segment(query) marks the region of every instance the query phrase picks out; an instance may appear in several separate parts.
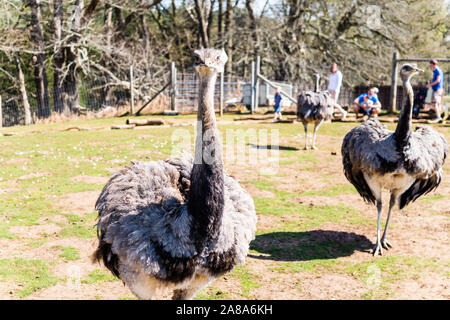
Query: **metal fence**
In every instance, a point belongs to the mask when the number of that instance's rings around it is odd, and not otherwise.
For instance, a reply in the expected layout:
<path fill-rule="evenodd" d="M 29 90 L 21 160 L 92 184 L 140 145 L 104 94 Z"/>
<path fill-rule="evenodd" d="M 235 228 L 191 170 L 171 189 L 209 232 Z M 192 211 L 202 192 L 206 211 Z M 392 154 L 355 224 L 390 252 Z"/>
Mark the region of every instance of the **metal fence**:
<path fill-rule="evenodd" d="M 48 87 L 48 105 L 41 107 L 47 110 L 46 114 L 50 114 L 51 118 L 62 114 L 66 117 L 74 117 L 91 112 L 97 112 L 108 107 L 118 108 L 122 106 L 126 106 L 129 102 L 130 93 L 128 89 L 121 87 L 110 88 L 106 87 L 99 82 L 93 81 L 83 81 L 82 85 L 77 89 L 79 90 L 78 97 L 79 106 L 72 108 L 68 108 L 64 110 L 59 110 L 55 105 L 55 99 L 58 94 L 64 96 L 65 93 L 72 92 L 74 88 L 62 87 L 60 92 L 56 92 L 52 87 Z M 25 113 L 23 101 L 20 95 L 9 95 L 2 93 L 2 125 L 5 127 L 25 124 Z M 38 116 L 43 113 L 39 111 L 38 103 L 36 96 L 33 92 L 28 92 L 28 100 L 33 123 L 48 117 Z"/>
<path fill-rule="evenodd" d="M 80 108 L 75 108 L 71 110 L 65 110 L 65 117 L 69 111 L 69 115 L 72 118 L 91 112 L 101 112 L 107 107 L 115 109 L 124 108 L 129 108 L 130 100 L 130 89 L 123 86 L 119 87 L 109 87 L 98 81 L 84 80 L 79 88 L 79 102 Z M 176 111 L 183 113 L 197 112 L 199 81 L 197 74 L 193 71 L 176 73 Z M 25 112 L 20 96 L 8 95 L 2 93 L 2 126 L 25 125 Z M 225 106 L 235 104 L 242 105 L 244 95 L 248 95 L 249 79 L 235 76 L 225 76 L 223 86 Z M 170 108 L 171 87 L 169 86 L 142 113 L 158 113 Z M 342 106 L 351 105 L 353 100 L 361 93 L 367 92 L 370 86 L 357 86 L 353 88 L 347 87 L 342 88 L 337 102 Z M 384 109 L 389 106 L 391 93 L 390 86 L 378 86 L 379 90 L 378 95 Z M 38 105 L 35 94 L 29 92 L 28 96 L 33 122 L 41 120 L 38 115 Z M 303 90 L 314 90 L 314 86 L 310 84 L 292 84 L 292 94 L 294 98 Z M 53 88 L 49 88 L 49 112 L 53 118 L 62 112 L 55 109 Z M 218 79 L 215 89 L 215 106 L 218 111 L 219 105 L 220 82 Z M 397 105 L 402 106 L 404 100 L 403 93 L 403 86 L 398 86 Z M 444 94 L 449 94 L 450 88 L 449 81 L 450 75 L 446 75 L 444 80 Z M 150 97 L 142 96 L 136 99 L 137 108 L 143 105 Z M 70 92 L 72 88 L 61 88 L 65 92 Z M 419 89 L 418 85 L 414 87 L 415 92 Z M 322 85 L 321 90 L 327 89 Z"/>
<path fill-rule="evenodd" d="M 176 110 L 182 113 L 195 112 L 197 109 L 199 90 L 199 82 L 198 75 L 193 72 L 186 72 L 184 73 L 177 73 L 176 96 Z M 242 96 L 243 88 L 247 80 L 244 78 L 233 76 L 225 76 L 223 85 L 224 99 L 224 104 L 240 103 Z M 220 89 L 219 78 L 215 86 L 215 107 L 217 111 L 219 109 Z"/>

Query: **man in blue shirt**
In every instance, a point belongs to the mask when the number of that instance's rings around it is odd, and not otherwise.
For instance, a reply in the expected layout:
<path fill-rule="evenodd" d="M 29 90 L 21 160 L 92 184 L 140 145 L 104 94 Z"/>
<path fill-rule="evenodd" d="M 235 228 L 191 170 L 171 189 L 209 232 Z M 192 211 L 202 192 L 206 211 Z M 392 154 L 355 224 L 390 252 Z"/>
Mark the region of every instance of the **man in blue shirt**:
<path fill-rule="evenodd" d="M 353 103 L 353 110 L 356 114 L 356 118 L 358 118 L 358 113 L 362 113 L 365 121 L 372 116 L 376 119 L 381 109 L 381 104 L 375 92 L 375 88 L 370 88 L 367 93 L 362 94 L 355 99 Z"/>
<path fill-rule="evenodd" d="M 281 90 L 278 86 L 275 91 L 274 102 L 274 117 L 273 121 L 282 120 L 281 109 L 281 102 L 282 98 L 281 93 L 280 95 Z"/>
<path fill-rule="evenodd" d="M 433 91 L 432 98 L 432 104 L 436 114 L 436 118 L 432 122 L 438 122 L 442 119 L 441 116 L 442 109 L 441 108 L 443 92 L 443 74 L 442 70 L 438 66 L 437 60 L 430 60 L 430 67 L 433 72 L 433 81 L 425 86 L 427 88 L 431 87 Z"/>

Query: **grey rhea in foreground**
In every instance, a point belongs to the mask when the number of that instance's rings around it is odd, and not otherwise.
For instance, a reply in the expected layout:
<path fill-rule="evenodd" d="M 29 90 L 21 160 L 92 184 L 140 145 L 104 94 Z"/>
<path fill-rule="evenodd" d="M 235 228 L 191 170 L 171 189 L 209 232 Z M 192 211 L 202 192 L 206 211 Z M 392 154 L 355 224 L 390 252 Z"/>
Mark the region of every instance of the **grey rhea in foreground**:
<path fill-rule="evenodd" d="M 231 270 L 236 265 L 243 264 L 248 253 L 250 241 L 254 239 L 257 219 L 252 198 L 235 180 L 223 172 L 222 153 L 214 112 L 214 90 L 217 73 L 222 71 L 228 57 L 223 50 L 203 49 L 195 51 L 196 61 L 194 65 L 199 75 L 200 85 L 195 152 L 194 158 L 179 158 L 162 161 L 135 163 L 112 176 L 97 199 L 96 208 L 99 213 L 98 227 L 99 244 L 93 258 L 103 262 L 109 270 L 123 281 L 139 299 L 150 299 L 158 288 L 173 290 L 173 299 L 190 299 L 200 290 L 216 278 Z"/>
<path fill-rule="evenodd" d="M 376 204 L 378 212 L 377 227 L 377 239 L 373 251 L 373 255 L 382 254 L 382 248 L 388 249 L 392 246 L 387 242 L 386 235 L 393 206 L 397 204 L 400 210 L 419 197 L 433 190 L 440 184 L 443 172 L 442 168 L 448 153 L 448 146 L 444 136 L 427 126 L 421 127 L 412 132 L 412 120 L 413 90 L 409 80 L 421 70 L 414 64 L 404 64 L 400 71 L 404 88 L 410 101 L 402 110 L 395 132 L 385 129 L 378 120 L 370 120 L 348 132 L 343 141 L 341 151 L 345 176 L 353 184 L 360 194 L 367 202 Z M 381 193 L 383 188 L 388 189 L 390 193 L 389 209 L 385 227 L 382 237 L 380 239 L 380 232 L 382 201 Z"/>
<path fill-rule="evenodd" d="M 309 91 L 301 92 L 298 97 L 297 102 L 297 117 L 302 123 L 304 127 L 305 133 L 305 145 L 304 150 L 308 150 L 307 137 L 307 127 L 309 123 L 314 123 L 314 129 L 312 143 L 312 149 L 316 149 L 315 143 L 317 130 L 323 122 L 323 121 L 328 120 L 332 117 L 333 107 L 333 102 L 328 92 L 318 92 L 318 86 L 316 80 L 316 87 L 315 92 Z"/>

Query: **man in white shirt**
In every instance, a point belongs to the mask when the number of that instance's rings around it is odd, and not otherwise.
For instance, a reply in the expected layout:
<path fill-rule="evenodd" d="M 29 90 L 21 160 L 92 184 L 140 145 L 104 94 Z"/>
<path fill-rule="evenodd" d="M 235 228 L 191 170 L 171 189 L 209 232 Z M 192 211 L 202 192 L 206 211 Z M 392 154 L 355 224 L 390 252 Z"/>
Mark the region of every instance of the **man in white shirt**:
<path fill-rule="evenodd" d="M 338 109 L 343 115 L 343 119 L 345 119 L 347 114 L 347 112 L 337 103 L 342 83 L 342 73 L 339 71 L 336 63 L 332 63 L 330 70 L 329 79 L 327 90 L 329 92 L 331 96 L 334 101 L 334 107 Z"/>

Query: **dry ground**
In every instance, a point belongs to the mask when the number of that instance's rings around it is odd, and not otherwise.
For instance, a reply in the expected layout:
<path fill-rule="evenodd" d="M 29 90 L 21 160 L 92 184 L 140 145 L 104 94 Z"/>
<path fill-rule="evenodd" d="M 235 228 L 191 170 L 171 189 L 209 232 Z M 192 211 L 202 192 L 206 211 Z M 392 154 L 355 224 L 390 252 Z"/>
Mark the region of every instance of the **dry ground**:
<path fill-rule="evenodd" d="M 380 257 L 374 257 L 369 253 L 376 236 L 376 209 L 366 204 L 343 176 L 340 152 L 342 138 L 356 123 L 327 123 L 320 128 L 317 144 L 320 150 L 303 150 L 303 130 L 299 124 L 273 124 L 253 122 L 233 122 L 230 115 L 219 122 L 226 150 L 243 150 L 244 159 L 225 158 L 225 169 L 239 181 L 254 198 L 259 221 L 256 238 L 251 245 L 251 252 L 245 265 L 218 279 L 197 295 L 199 299 L 450 299 L 450 249 L 449 244 L 450 218 L 450 161 L 445 165 L 443 182 L 438 189 L 407 207 L 400 216 L 397 210 L 393 215 L 389 236 L 393 248 Z M 17 135 L 0 137 L 0 299 L 133 299 L 132 294 L 101 265 L 91 263 L 90 257 L 96 245 L 94 204 L 101 189 L 110 174 L 133 160 L 163 159 L 171 156 L 181 138 L 189 136 L 186 148 L 192 150 L 194 131 L 192 126 L 168 127 L 149 127 L 120 131 L 107 130 L 111 124 L 123 123 L 124 119 L 108 119 L 1 129 L 0 133 L 12 132 Z M 174 123 L 193 124 L 195 116 L 167 118 Z M 63 131 L 73 125 L 97 129 L 93 131 Z M 249 129 L 260 135 L 255 141 L 248 137 Z M 449 129 L 436 127 L 450 141 Z M 271 149 L 268 145 L 280 147 L 278 153 Z"/>

